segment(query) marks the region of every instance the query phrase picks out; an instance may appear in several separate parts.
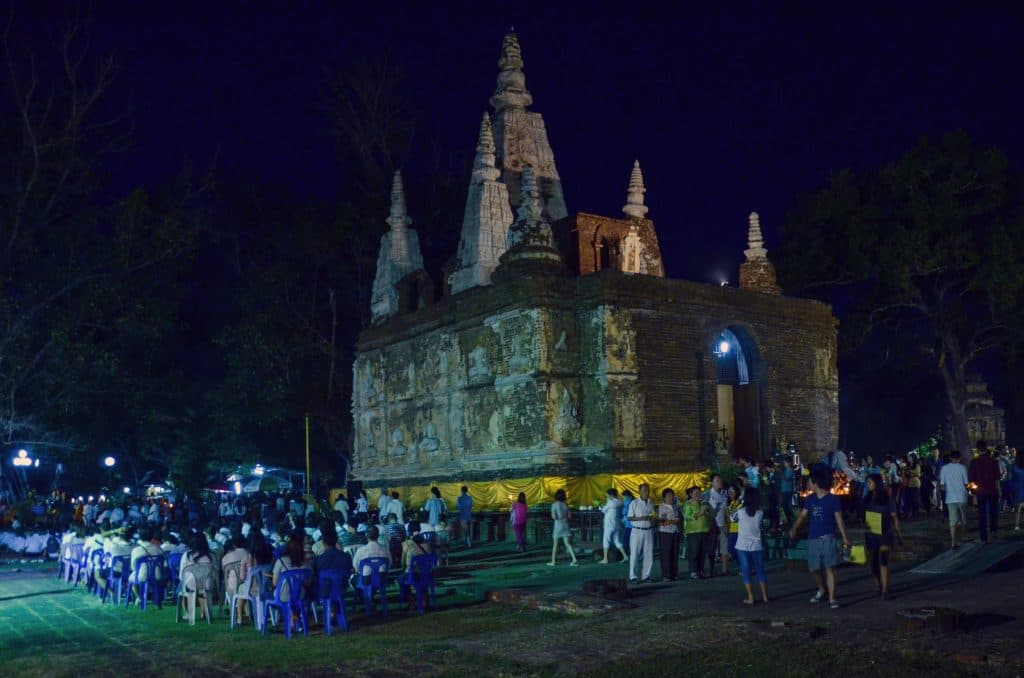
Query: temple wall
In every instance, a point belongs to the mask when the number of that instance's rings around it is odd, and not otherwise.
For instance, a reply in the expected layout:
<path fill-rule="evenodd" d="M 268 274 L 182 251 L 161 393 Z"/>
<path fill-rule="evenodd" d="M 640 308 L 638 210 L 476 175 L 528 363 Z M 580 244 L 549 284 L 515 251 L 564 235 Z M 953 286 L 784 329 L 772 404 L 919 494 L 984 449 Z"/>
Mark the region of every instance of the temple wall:
<path fill-rule="evenodd" d="M 353 476 L 363 481 L 391 483 L 595 473 L 691 471 L 707 467 L 718 411 L 713 341 L 726 326 L 742 333 L 757 347 L 756 378 L 761 390 L 764 448 L 775 435 L 782 441 L 793 439 L 806 457 L 835 445 L 838 435 L 838 378 L 835 361 L 836 323 L 828 307 L 821 303 L 703 284 L 609 271 L 580 278 L 533 275 L 467 291 L 417 312 L 396 317 L 362 333 L 354 369 L 353 414 L 357 431 Z"/>

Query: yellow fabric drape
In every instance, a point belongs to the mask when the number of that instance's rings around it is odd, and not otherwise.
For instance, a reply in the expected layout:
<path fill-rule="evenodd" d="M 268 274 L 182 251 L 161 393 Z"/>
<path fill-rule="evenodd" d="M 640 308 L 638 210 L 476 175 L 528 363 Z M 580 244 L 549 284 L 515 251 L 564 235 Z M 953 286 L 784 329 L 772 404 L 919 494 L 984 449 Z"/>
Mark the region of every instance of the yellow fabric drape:
<path fill-rule="evenodd" d="M 487 481 L 432 483 L 414 486 L 389 486 L 388 491 L 397 491 L 406 508 L 420 509 L 430 497 L 430 488 L 437 486 L 450 511 L 454 513 L 456 501 L 464 484 L 474 502 L 474 510 L 508 510 L 520 492 L 525 493 L 528 505 L 552 503 L 556 490 L 565 489 L 570 507 L 598 506 L 604 503 L 607 490 L 612 487 L 621 491 L 628 490 L 638 497 L 640 484 L 645 482 L 650 485 L 652 497 L 660 497 L 661 490 L 669 488 L 679 495 L 692 486 L 704 487 L 708 476 L 706 471 L 682 473 L 626 474 L 601 474 L 577 477 L 545 476 Z M 375 507 L 381 488 L 366 488 L 371 507 Z M 330 490 L 331 505 L 344 488 Z"/>

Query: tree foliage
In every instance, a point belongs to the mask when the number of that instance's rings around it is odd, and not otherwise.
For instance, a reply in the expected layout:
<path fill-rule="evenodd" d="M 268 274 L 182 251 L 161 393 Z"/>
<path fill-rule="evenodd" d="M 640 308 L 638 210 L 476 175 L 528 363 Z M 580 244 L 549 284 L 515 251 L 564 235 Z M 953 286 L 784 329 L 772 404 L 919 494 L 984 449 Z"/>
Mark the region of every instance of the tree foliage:
<path fill-rule="evenodd" d="M 167 354 L 178 338 L 177 297 L 174 282 L 197 239 L 198 199 L 202 189 L 187 172 L 163 189 L 118 195 L 105 181 L 107 164 L 115 161 L 131 131 L 131 124 L 110 101 L 117 73 L 116 58 L 91 52 L 88 22 L 75 14 L 66 21 L 46 50 L 11 10 L 3 35 L 4 84 L 0 91 L 0 425 L 0 441 L 6 445 L 25 445 L 73 464 L 90 449 L 137 451 L 160 413 L 177 407 L 174 361 Z"/>
<path fill-rule="evenodd" d="M 847 348 L 857 349 L 869 335 L 883 329 L 897 331 L 902 343 L 924 352 L 943 380 L 958 447 L 967 447 L 965 404 L 968 371 L 984 355 L 1012 347 L 1022 330 L 1021 304 L 1024 274 L 1017 262 L 1024 253 L 1024 222 L 1005 156 L 997 149 L 978 145 L 964 132 L 953 132 L 936 142 L 923 138 L 900 159 L 875 172 L 842 171 L 833 176 L 825 189 L 803 198 L 786 220 L 780 268 L 786 289 L 838 299 L 851 310 L 842 330 Z"/>

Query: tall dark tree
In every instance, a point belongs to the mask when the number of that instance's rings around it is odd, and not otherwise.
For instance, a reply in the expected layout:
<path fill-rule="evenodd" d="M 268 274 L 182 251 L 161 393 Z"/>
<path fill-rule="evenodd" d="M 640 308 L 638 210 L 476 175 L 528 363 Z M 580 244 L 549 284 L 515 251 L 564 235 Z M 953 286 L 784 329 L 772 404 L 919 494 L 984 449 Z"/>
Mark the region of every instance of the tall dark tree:
<path fill-rule="evenodd" d="M 1007 160 L 999 150 L 978 145 L 962 132 L 946 134 L 938 143 L 923 139 L 899 160 L 875 172 L 844 171 L 833 176 L 827 189 L 803 198 L 785 222 L 781 272 L 786 288 L 793 291 L 841 298 L 852 310 L 843 327 L 847 347 L 857 348 L 872 334 L 887 328 L 904 344 L 924 352 L 943 382 L 957 448 L 970 449 L 965 410 L 968 372 L 980 357 L 1009 348 L 1022 329 L 1021 305 L 1024 276 L 1018 262 L 1024 253 L 1024 228 L 1019 199 L 1007 174 Z"/>
<path fill-rule="evenodd" d="M 111 98 L 118 64 L 112 55 L 97 55 L 90 50 L 88 21 L 76 15 L 65 21 L 49 49 L 38 49 L 32 21 L 20 21 L 12 10 L 3 33 L 4 78 L 0 80 L 0 198 L 0 442 L 73 452 L 91 444 L 136 446 L 153 408 L 140 402 L 149 393 L 165 398 L 170 387 L 160 349 L 176 324 L 175 301 L 169 291 L 177 260 L 194 245 L 196 186 L 187 176 L 169 192 L 148 193 L 141 190 L 119 197 L 103 180 L 116 153 L 123 149 L 132 127 Z"/>

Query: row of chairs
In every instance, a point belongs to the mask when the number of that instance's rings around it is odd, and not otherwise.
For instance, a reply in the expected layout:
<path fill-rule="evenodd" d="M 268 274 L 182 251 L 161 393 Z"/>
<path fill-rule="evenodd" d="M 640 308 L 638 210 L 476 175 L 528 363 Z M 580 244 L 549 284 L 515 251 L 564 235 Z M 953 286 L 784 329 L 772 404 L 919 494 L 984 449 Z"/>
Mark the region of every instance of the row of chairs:
<path fill-rule="evenodd" d="M 126 607 L 137 601 L 144 612 L 150 600 L 161 609 L 169 592 L 177 608 L 177 620 L 182 621 L 183 605 L 186 618 L 194 625 L 197 602 L 202 602 L 205 616 L 210 619 L 209 601 L 217 594 L 215 567 L 210 563 L 197 563 L 186 566 L 179 577 L 181 553 L 172 553 L 166 556 L 147 556 L 137 559 L 133 570 L 129 556 L 113 556 L 98 550 L 86 553 L 82 544 L 72 544 L 65 548 L 61 556 L 58 577 L 75 586 L 83 585 L 104 603 L 109 599 L 114 605 Z M 182 579 L 187 582 L 182 587 Z"/>
<path fill-rule="evenodd" d="M 361 597 L 367 615 L 372 614 L 375 598 L 379 598 L 383 615 L 388 615 L 387 591 L 389 584 L 388 560 L 383 557 L 363 560 L 361 566 L 370 575 L 353 577 L 349 569 L 320 571 L 315 596 L 306 596 L 312 571 L 305 569 L 284 570 L 279 576 L 277 587 L 272 586 L 272 567 L 264 565 L 251 569 L 245 581 L 239 581 L 241 563 L 233 563 L 226 568 L 223 600 L 228 605 L 231 629 L 240 622 L 240 603 L 249 602 L 257 629 L 265 634 L 268 623 L 280 615 L 286 637 L 291 638 L 293 617 L 301 621 L 303 633 L 308 635 L 308 609 L 317 621 L 317 603 L 324 616 L 325 632 L 330 635 L 335 624 L 347 632 L 348 624 L 344 603 L 350 580 L 354 583 L 353 598 Z M 180 553 L 139 558 L 132 573 L 128 556 L 111 556 L 100 551 L 93 551 L 87 555 L 82 544 L 68 546 L 61 557 L 58 577 L 75 586 L 83 584 L 104 603 L 111 597 L 113 604 L 129 606 L 136 598 L 144 611 L 150 598 L 160 609 L 169 591 L 176 606 L 176 620 L 181 622 L 183 606 L 189 623 L 194 625 L 197 608 L 201 608 L 208 622 L 212 624 L 211 603 L 218 596 L 217 575 L 213 563 L 197 563 L 186 566 L 179 581 Z M 438 559 L 436 554 L 425 554 L 412 559 L 411 568 L 399 578 L 401 601 L 413 592 L 417 611 L 423 615 L 429 597 L 430 605 L 437 605 L 434 573 Z"/>

